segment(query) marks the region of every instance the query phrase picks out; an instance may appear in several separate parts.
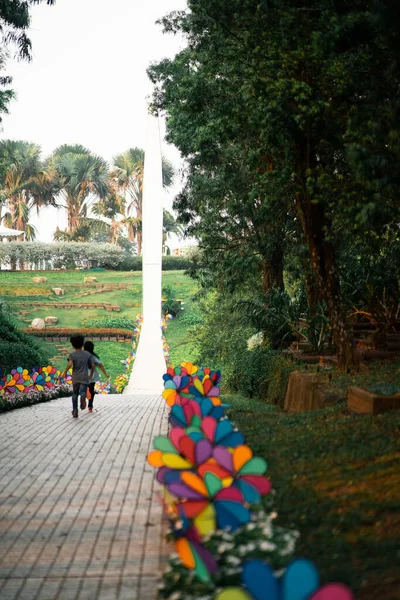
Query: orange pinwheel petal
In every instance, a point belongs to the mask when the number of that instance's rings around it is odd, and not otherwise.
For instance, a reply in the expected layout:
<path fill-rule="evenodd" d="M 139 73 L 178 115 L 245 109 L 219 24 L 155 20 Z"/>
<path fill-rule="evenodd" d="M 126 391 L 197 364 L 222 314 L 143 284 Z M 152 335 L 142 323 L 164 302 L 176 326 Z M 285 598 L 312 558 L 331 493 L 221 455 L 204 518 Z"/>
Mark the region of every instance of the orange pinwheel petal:
<path fill-rule="evenodd" d="M 241 445 L 236 448 L 233 453 L 233 463 L 235 472 L 237 472 L 252 458 L 253 454 L 251 449 L 246 445 Z"/>
<path fill-rule="evenodd" d="M 164 466 L 163 457 L 163 452 L 159 450 L 155 450 L 151 452 L 150 452 L 148 456 L 147 455 L 147 460 L 150 465 L 157 468 L 162 467 Z"/>
<path fill-rule="evenodd" d="M 194 569 L 195 565 L 195 560 L 188 541 L 186 538 L 181 538 L 176 541 L 176 550 L 183 564 L 189 569 Z"/>
<path fill-rule="evenodd" d="M 203 480 L 197 475 L 193 473 L 189 472 L 183 472 L 181 476 L 181 481 L 205 497 L 208 497 L 208 491 Z"/>

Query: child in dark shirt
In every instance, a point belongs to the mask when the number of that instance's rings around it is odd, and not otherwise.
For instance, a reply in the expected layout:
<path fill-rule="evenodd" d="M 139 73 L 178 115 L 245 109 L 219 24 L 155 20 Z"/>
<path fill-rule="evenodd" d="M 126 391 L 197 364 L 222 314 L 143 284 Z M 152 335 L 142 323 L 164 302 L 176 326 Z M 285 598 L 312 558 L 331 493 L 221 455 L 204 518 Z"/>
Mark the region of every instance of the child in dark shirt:
<path fill-rule="evenodd" d="M 80 396 L 80 407 L 83 411 L 86 407 L 86 397 L 89 381 L 93 376 L 95 370 L 95 366 L 91 354 L 83 349 L 84 343 L 84 337 L 81 335 L 74 335 L 69 339 L 74 350 L 68 357 L 67 367 L 61 377 L 65 377 L 68 370 L 72 368 L 72 382 L 73 386 L 72 403 L 73 407 L 72 414 L 74 418 L 78 418 L 78 396 Z"/>

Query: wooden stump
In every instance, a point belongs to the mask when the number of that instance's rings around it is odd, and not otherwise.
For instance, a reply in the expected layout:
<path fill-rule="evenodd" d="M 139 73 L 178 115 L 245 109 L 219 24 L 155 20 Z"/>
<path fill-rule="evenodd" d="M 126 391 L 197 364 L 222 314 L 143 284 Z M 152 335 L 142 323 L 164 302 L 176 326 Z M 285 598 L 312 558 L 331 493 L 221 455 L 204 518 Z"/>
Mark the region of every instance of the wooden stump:
<path fill-rule="evenodd" d="M 389 410 L 400 409 L 400 393 L 393 396 L 383 396 L 358 387 L 350 387 L 348 391 L 348 408 L 354 412 L 361 414 L 378 414 Z"/>

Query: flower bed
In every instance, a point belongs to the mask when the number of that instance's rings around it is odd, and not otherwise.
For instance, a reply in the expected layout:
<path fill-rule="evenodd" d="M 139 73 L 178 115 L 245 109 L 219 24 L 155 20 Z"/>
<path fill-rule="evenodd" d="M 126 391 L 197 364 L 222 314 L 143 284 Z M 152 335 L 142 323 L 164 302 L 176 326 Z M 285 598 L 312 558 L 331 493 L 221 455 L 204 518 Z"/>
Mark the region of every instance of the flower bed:
<path fill-rule="evenodd" d="M 71 376 L 69 373 L 65 379 L 60 378 L 61 372 L 50 365 L 45 367 L 40 368 L 29 371 L 20 367 L 11 371 L 11 373 L 6 373 L 0 368 L 0 412 L 51 400 L 56 398 L 69 396 L 71 393 Z"/>
<path fill-rule="evenodd" d="M 292 560 L 299 532 L 275 527 L 273 523 L 276 513 L 265 513 L 261 504 L 262 497 L 267 496 L 266 504 L 272 508 L 273 500 L 271 484 L 265 476 L 267 465 L 263 458 L 253 456 L 252 449 L 245 444 L 244 437 L 226 416 L 219 392 L 220 373 L 184 362 L 177 369 L 169 368 L 164 378 L 165 386 L 163 396 L 171 409 L 169 420 L 171 427 L 168 436 L 157 436 L 154 441 L 155 450 L 148 455 L 148 463 L 157 469 L 157 479 L 163 486 L 163 503 L 170 525 L 169 539 L 175 542 L 176 555 L 171 558 L 159 596 L 174 600 L 352 600 L 351 591 L 341 584 L 329 584 L 320 588 L 318 572 L 312 563 L 303 559 Z"/>

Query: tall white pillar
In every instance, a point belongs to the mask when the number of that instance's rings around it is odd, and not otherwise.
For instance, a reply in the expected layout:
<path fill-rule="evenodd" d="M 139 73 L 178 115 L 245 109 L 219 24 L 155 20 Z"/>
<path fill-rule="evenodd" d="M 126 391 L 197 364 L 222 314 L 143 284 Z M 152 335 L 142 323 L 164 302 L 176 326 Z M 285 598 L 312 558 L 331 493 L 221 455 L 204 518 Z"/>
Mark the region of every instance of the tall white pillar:
<path fill-rule="evenodd" d="M 164 359 L 161 326 L 162 268 L 162 236 L 163 216 L 162 197 L 163 193 L 162 178 L 162 161 L 159 123 L 159 119 L 149 114 L 147 126 L 147 136 L 144 167 L 143 201 L 142 222 L 142 249 L 143 263 L 142 280 L 143 284 L 142 301 L 143 323 L 132 374 L 128 385 L 124 393 L 141 392 L 145 391 L 161 393 L 163 386 L 162 376 L 166 370 L 166 364 Z"/>

